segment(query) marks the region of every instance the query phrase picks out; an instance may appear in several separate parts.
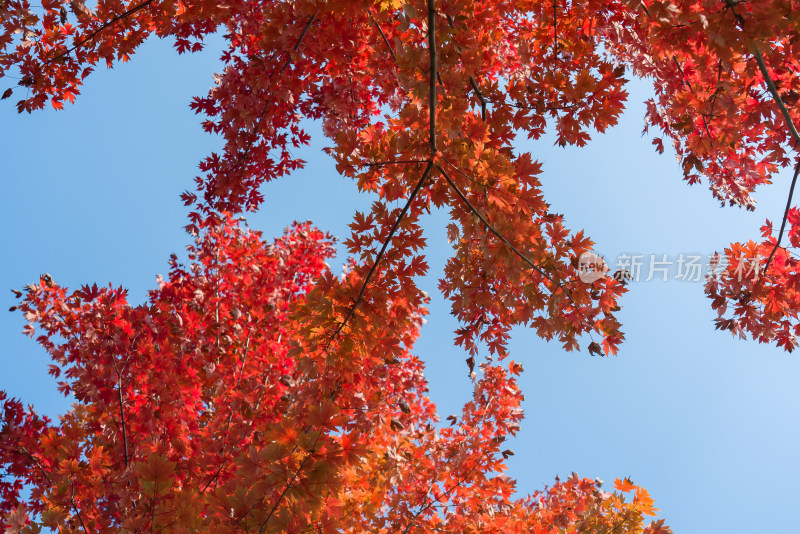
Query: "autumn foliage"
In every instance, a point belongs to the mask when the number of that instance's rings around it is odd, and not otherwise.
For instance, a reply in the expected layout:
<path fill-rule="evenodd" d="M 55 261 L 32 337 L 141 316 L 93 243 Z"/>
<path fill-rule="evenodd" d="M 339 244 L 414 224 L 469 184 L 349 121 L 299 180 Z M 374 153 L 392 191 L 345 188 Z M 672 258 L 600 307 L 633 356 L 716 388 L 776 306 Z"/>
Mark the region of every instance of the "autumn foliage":
<path fill-rule="evenodd" d="M 646 492 L 628 482 L 607 494 L 593 481 L 573 477 L 526 499 L 514 499 L 514 481 L 504 474 L 504 461 L 513 453 L 504 441 L 519 429 L 522 397 L 514 379 L 522 370 L 520 363 L 484 364 L 472 400 L 449 426 L 439 428 L 419 360 L 410 353 L 422 312 L 406 313 L 406 303 L 385 302 L 397 323 L 369 348 L 358 338 L 350 342 L 346 358 L 311 345 L 314 328 L 307 314 L 325 304 L 314 302 L 313 284 L 336 283 L 323 262 L 333 251 L 330 238 L 308 224 L 296 225 L 271 245 L 230 217 L 205 225 L 189 253 L 192 263 L 186 268 L 172 258 L 170 276 L 151 292 L 148 303 L 132 308 L 121 289 L 89 287 L 70 292 L 47 277 L 26 288 L 20 307 L 54 362 L 50 372 L 58 378 L 61 391 L 73 394 L 76 404 L 56 425 L 22 408 L 19 402 L 5 398 L 1 458 L 13 482 L 3 481 L 4 509 L 13 532 L 23 526 L 26 512 L 42 527 L 71 531 L 156 531 L 386 532 L 435 530 L 547 532 L 558 526 L 634 533 L 654 508 Z M 33 489 L 26 507 L 15 502 L 21 482 Z M 344 280 L 359 282 L 353 270 Z"/>
<path fill-rule="evenodd" d="M 625 107 L 627 73 L 650 79 L 656 89 L 645 118 L 657 151 L 672 143 L 689 184 L 705 180 L 720 202 L 752 208 L 751 192 L 796 160 L 800 5 L 787 1 L 670 2 L 490 0 L 174 1 L 44 1 L 38 11 L 25 0 L 1 0 L 0 75 L 19 80 L 2 98 L 20 94 L 19 112 L 72 102 L 96 65 L 127 61 L 145 38 L 172 37 L 179 53 L 200 50 L 204 36 L 221 30 L 226 40 L 222 70 L 208 94 L 191 102 L 206 131 L 221 137 L 224 147 L 201 162 L 196 188 L 181 197 L 192 210 L 186 230 L 195 238 L 185 267 L 173 256 L 169 275 L 141 306 L 129 305 L 124 289 L 89 286 L 69 291 L 46 274 L 19 294 L 29 333 L 52 357 L 51 373 L 76 404 L 56 425 L 1 393 L 0 449 L 2 509 L 9 532 L 201 531 L 220 532 L 670 532 L 662 520 L 647 524 L 655 509 L 647 492 L 626 479 L 615 481 L 613 492 L 577 475 L 523 498 L 505 472 L 510 450 L 505 442 L 520 429 L 522 396 L 515 379 L 523 369 L 505 350 L 511 328 L 522 324 L 574 351 L 585 341 L 591 353 L 615 354 L 624 337 L 616 317 L 625 276 L 581 281 L 577 259 L 593 245 L 584 232 L 569 230 L 541 195 L 541 164 L 512 145 L 518 134 L 537 139 L 551 131 L 558 145 L 582 145 L 615 123 Z M 270 245 L 236 217 L 263 204 L 259 187 L 304 165 L 290 150 L 309 141 L 305 120 L 320 120 L 338 171 L 379 198 L 367 213 L 356 213 L 344 245 L 349 256 L 341 277 L 327 270 L 334 240 L 308 224 L 297 224 Z M 799 246 L 797 209 L 788 207 L 778 238 L 765 226 L 763 243 L 733 244 L 706 287 L 720 316 L 718 327 L 793 348 L 800 333 L 797 261 L 780 244 L 788 220 L 790 245 Z M 449 210 L 452 253 L 439 284 L 461 323 L 454 341 L 468 352 L 467 367 L 476 390 L 460 416 L 441 422 L 428 398 L 422 364 L 412 353 L 428 298 L 414 282 L 428 271 L 421 217 L 435 207 Z M 741 278 L 733 265 L 743 258 L 762 272 Z"/>

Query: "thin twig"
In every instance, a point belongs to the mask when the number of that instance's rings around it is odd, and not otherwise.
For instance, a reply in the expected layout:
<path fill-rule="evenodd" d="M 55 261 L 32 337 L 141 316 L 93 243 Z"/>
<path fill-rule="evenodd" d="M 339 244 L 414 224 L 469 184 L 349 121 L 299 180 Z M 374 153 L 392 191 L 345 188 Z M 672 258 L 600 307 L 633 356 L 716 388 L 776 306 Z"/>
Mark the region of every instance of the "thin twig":
<path fill-rule="evenodd" d="M 243 352 L 241 365 L 239 371 L 237 381 L 233 391 L 238 391 L 243 375 L 244 368 L 246 363 L 252 329 L 248 329 L 248 331 Z M 231 409 L 226 422 L 224 436 L 228 434 L 234 413 L 234 409 Z M 225 448 L 224 437 L 223 439 L 223 445 L 220 452 L 224 452 Z M 215 487 L 218 480 L 216 476 L 214 479 Z M 220 469 L 217 474 L 222 470 Z"/>
<path fill-rule="evenodd" d="M 438 81 L 438 84 L 441 86 L 444 96 L 447 96 L 447 90 L 445 85 L 441 77 L 441 73 L 437 70 L 436 77 Z"/>
<path fill-rule="evenodd" d="M 371 10 L 369 12 L 369 16 L 379 33 L 387 47 L 395 63 L 397 64 L 397 58 L 392 46 L 388 40 L 388 39 L 380 26 L 373 16 Z"/>
<path fill-rule="evenodd" d="M 555 280 L 540 267 L 531 261 L 500 233 L 494 227 L 476 207 L 472 204 L 440 165 L 437 164 L 437 168 L 457 195 L 468 207 L 473 214 L 477 216 L 486 227 L 492 233 L 514 252 L 520 259 L 556 286 L 568 296 L 572 300 L 571 296 L 561 284 Z"/>
<path fill-rule="evenodd" d="M 259 530 L 259 534 L 262 534 L 272 516 L 273 516 L 284 497 L 287 491 L 291 488 L 294 481 L 305 466 L 307 462 L 311 459 L 322 432 L 320 430 L 314 443 L 308 453 L 295 472 L 280 495 L 279 496 Z"/>
<path fill-rule="evenodd" d="M 259 530 L 259 534 L 263 533 L 266 526 L 269 521 L 274 514 L 284 497 L 286 493 L 292 486 L 292 484 L 306 464 L 311 457 L 311 454 L 309 453 L 300 465 L 297 470 L 293 475 L 282 492 L 278 497 L 278 499 L 269 513 Z"/>
<path fill-rule="evenodd" d="M 681 76 L 681 81 L 685 84 L 692 94 L 696 94 L 691 82 L 688 80 L 680 63 L 674 54 L 672 58 Z M 708 119 L 704 113 L 699 113 L 703 122 L 704 128 L 709 138 L 712 148 L 714 145 L 714 139 L 710 132 L 709 125 L 709 117 Z M 713 108 L 717 93 L 715 91 L 714 101 L 712 101 L 711 112 L 711 118 L 713 118 Z M 717 90 L 718 90 L 719 78 L 720 74 L 718 74 Z"/>
<path fill-rule="evenodd" d="M 558 52 L 557 48 L 558 40 L 557 19 L 558 13 L 558 5 L 557 0 L 553 0 L 553 30 L 554 34 L 553 45 L 553 60 L 557 62 L 558 56 Z"/>
<path fill-rule="evenodd" d="M 117 387 L 118 391 L 119 407 L 124 450 L 124 457 L 126 469 L 129 466 L 129 457 L 130 459 L 127 437 L 126 421 L 124 409 L 124 399 L 122 390 L 123 384 L 122 373 L 117 364 L 116 357 L 113 357 L 112 362 L 118 381 Z M 130 344 L 130 348 L 127 356 L 122 364 L 122 369 L 124 370 L 130 358 L 133 353 L 136 342 L 139 340 L 140 333 L 137 333 Z"/>
<path fill-rule="evenodd" d="M 58 60 L 67 55 L 68 55 L 91 40 L 108 27 L 132 15 L 152 3 L 154 0 L 145 0 L 145 1 L 104 23 L 100 27 L 65 51 L 44 62 L 43 64 L 38 67 L 37 72 L 51 63 Z"/>
<path fill-rule="evenodd" d="M 240 522 L 246 517 L 247 517 L 254 508 L 262 502 L 258 501 L 254 501 L 244 512 L 234 519 L 236 523 Z M 292 450 L 286 457 L 290 458 L 294 457 L 295 453 L 300 446 L 300 442 L 296 441 L 294 446 Z M 268 472 L 269 475 L 278 475 L 278 470 L 268 467 L 264 467 L 264 470 Z M 282 470 L 285 472 L 285 469 Z M 308 430 L 307 428 L 306 434 Z"/>
<path fill-rule="evenodd" d="M 410 195 L 406 203 L 391 229 L 380 250 L 371 268 L 363 282 L 358 296 L 356 300 L 349 310 L 347 314 L 329 340 L 328 345 L 332 342 L 343 329 L 354 313 L 357 307 L 362 300 L 369 282 L 374 273 L 390 242 L 422 186 L 429 176 L 433 166 L 433 162 L 428 162 L 423 174 Z"/>
<path fill-rule="evenodd" d="M 25 447 L 21 447 L 20 449 L 34 464 L 41 472 L 48 481 L 52 487 L 55 484 L 49 474 L 44 469 L 40 463 Z M 70 499 L 72 507 L 76 514 L 86 534 L 90 534 L 84 523 L 81 515 L 74 498 L 74 483 L 73 481 L 72 490 L 72 495 Z"/>
<path fill-rule="evenodd" d="M 723 72 L 722 60 L 720 59 L 718 66 L 718 73 L 717 80 L 714 93 L 711 99 L 711 104 L 708 117 L 711 121 L 714 117 L 714 110 L 716 102 L 721 90 L 720 85 L 722 72 Z"/>
<path fill-rule="evenodd" d="M 762 55 L 758 47 L 757 43 L 754 42 L 752 46 L 753 53 L 762 75 L 766 82 L 770 92 L 784 119 L 794 141 L 796 147 L 800 145 L 800 136 L 793 122 L 790 114 L 777 90 L 774 82 L 769 75 L 767 68 Z"/>
<path fill-rule="evenodd" d="M 396 164 L 405 164 L 422 163 L 426 163 L 430 160 L 396 160 L 398 161 L 375 162 L 366 163 L 365 165 L 369 167 L 383 166 L 387 165 Z"/>
<path fill-rule="evenodd" d="M 470 175 L 463 171 L 455 165 L 447 158 L 443 156 L 442 159 L 451 166 L 454 170 L 471 183 L 478 187 L 488 190 L 490 187 L 489 185 L 479 182 L 476 177 Z"/>
<path fill-rule="evenodd" d="M 470 76 L 469 80 L 471 86 L 475 92 L 478 98 L 481 103 L 481 116 L 483 121 L 487 120 L 486 119 L 486 110 L 487 102 L 484 97 L 478 86 L 474 76 Z"/>
<path fill-rule="evenodd" d="M 430 502 L 421 507 L 413 517 L 410 522 L 404 530 L 402 534 L 407 534 L 423 512 L 435 505 L 435 503 L 445 497 L 455 489 L 463 484 L 467 479 L 477 468 L 482 459 L 489 454 L 489 451 L 484 451 L 475 462 L 475 464 L 465 473 L 461 479 L 456 482 L 448 489 L 438 496 L 437 496 Z"/>
<path fill-rule="evenodd" d="M 74 486 L 74 482 L 71 482 L 71 495 L 70 500 L 77 517 L 84 531 L 88 534 L 89 532 L 84 522 L 81 514 L 76 504 L 74 496 L 75 492 Z"/>
<path fill-rule="evenodd" d="M 219 466 L 216 472 L 214 473 L 200 492 L 201 495 L 205 493 L 212 483 L 216 484 L 218 478 L 226 464 L 229 458 L 225 457 Z M 247 424 L 247 425 L 236 440 L 231 450 L 239 444 L 244 438 L 248 432 L 253 426 L 253 420 L 251 419 Z M 259 411 L 262 399 L 260 397 L 251 410 L 255 413 Z M 225 448 L 225 443 L 223 443 L 220 453 L 223 453 Z M 228 432 L 229 426 L 226 429 L 226 435 Z M 229 422 L 232 416 L 232 411 L 229 420 Z M 266 386 L 266 377 L 264 383 Z"/>
<path fill-rule="evenodd" d="M 779 247 L 784 233 L 788 218 L 788 216 L 791 206 L 793 194 L 800 170 L 800 156 L 795 166 L 794 174 L 792 179 L 789 193 L 785 210 L 784 211 L 782 222 L 778 238 L 768 258 L 761 273 L 765 273 L 769 267 L 774 255 Z"/>
<path fill-rule="evenodd" d="M 124 449 L 124 458 L 126 469 L 129 467 L 129 454 L 127 438 L 126 422 L 124 408 L 124 399 L 122 390 L 123 384 L 121 373 L 117 366 L 116 357 L 113 357 L 113 364 L 115 372 L 117 375 L 118 382 L 117 387 L 118 391 L 119 409 L 121 421 L 122 433 Z"/>
<path fill-rule="evenodd" d="M 250 134 L 251 139 L 244 152 L 230 168 L 225 172 L 228 176 L 239 168 L 247 158 L 254 145 L 266 115 L 268 109 L 271 102 L 270 94 L 266 100 L 260 114 L 255 126 Z M 313 22 L 316 20 L 317 14 L 311 15 L 292 49 L 295 53 L 299 48 L 307 34 Z M 279 71 L 279 76 L 282 75 L 293 61 L 291 55 L 291 53 Z"/>
<path fill-rule="evenodd" d="M 411 528 L 415 524 L 419 517 L 425 510 L 435 506 L 435 503 L 445 497 L 457 487 L 461 485 L 477 467 L 479 463 L 490 451 L 487 450 L 482 453 L 475 462 L 472 468 L 470 468 L 464 476 L 450 488 L 446 490 L 434 498 L 430 503 L 423 504 L 420 508 L 414 515 L 409 523 L 404 530 L 404 534 L 407 534 Z M 423 497 L 423 501 L 427 501 L 428 495 L 432 493 L 434 487 L 437 481 L 434 478 L 429 485 Z M 484 406 L 488 408 L 492 402 L 495 396 L 491 395 L 487 400 Z M 482 418 L 484 421 L 488 413 L 488 409 L 483 411 L 479 420 L 474 423 L 477 424 Z M 458 465 L 463 465 L 466 459 Z"/>
<path fill-rule="evenodd" d="M 39 462 L 25 447 L 21 447 L 20 449 L 34 464 L 42 473 L 47 480 L 52 487 L 54 483 L 50 476 L 44 469 Z"/>
<path fill-rule="evenodd" d="M 245 342 L 243 353 L 241 366 L 239 372 L 239 376 L 238 376 L 236 385 L 234 389 L 238 390 L 240 385 L 248 353 L 250 340 L 252 329 L 248 329 L 248 331 Z"/>
<path fill-rule="evenodd" d="M 713 119 L 713 112 L 716 100 L 719 90 L 719 84 L 721 77 L 721 63 L 718 70 L 717 86 L 711 101 L 711 106 L 708 118 L 705 114 L 700 113 L 704 128 L 712 148 L 716 148 L 713 136 L 710 131 L 710 119 Z M 687 87 L 694 96 L 696 94 L 694 88 L 687 78 L 681 65 L 676 56 L 674 54 L 672 58 L 681 76 L 681 80 Z M 719 155 L 715 155 L 716 162 L 723 171 L 734 180 L 736 180 L 734 173 L 724 164 Z"/>
<path fill-rule="evenodd" d="M 622 526 L 629 520 L 632 513 L 632 510 L 629 509 L 623 516 L 620 522 L 614 524 L 610 531 L 605 529 L 602 534 L 613 534 Z"/>

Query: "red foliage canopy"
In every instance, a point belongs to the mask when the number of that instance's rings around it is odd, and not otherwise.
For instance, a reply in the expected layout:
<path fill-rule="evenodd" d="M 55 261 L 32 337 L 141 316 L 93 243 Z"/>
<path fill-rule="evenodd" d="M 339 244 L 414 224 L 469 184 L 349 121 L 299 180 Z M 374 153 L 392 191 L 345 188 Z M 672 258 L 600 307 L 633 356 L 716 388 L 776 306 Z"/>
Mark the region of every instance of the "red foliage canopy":
<path fill-rule="evenodd" d="M 510 451 L 503 442 L 520 428 L 522 396 L 513 378 L 523 370 L 520 364 L 482 364 L 473 399 L 449 427 L 437 428 L 437 416 L 429 400 L 421 362 L 410 353 L 424 310 L 401 301 L 383 301 L 385 324 L 371 335 L 347 337 L 332 351 L 330 333 L 316 324 L 326 305 L 320 286 L 352 286 L 360 281 L 354 270 L 340 280 L 332 277 L 323 261 L 332 254 L 332 240 L 308 224 L 296 225 L 271 245 L 233 219 L 215 219 L 201 224 L 201 235 L 188 250 L 192 263 L 187 269 L 171 259 L 172 270 L 143 306 L 128 306 L 123 289 L 87 287 L 69 293 L 48 275 L 28 287 L 19 308 L 31 323 L 26 330 L 48 350 L 62 391 L 74 395 L 75 405 L 56 425 L 2 396 L 3 418 L 0 422 L 0 459 L 7 476 L 0 483 L 8 532 L 37 532 L 44 527 L 66 532 L 147 531 L 393 532 L 446 530 L 464 532 L 550 532 L 555 528 L 641 532 L 643 520 L 655 512 L 646 491 L 625 481 L 612 493 L 601 492 L 598 482 L 574 477 L 529 497 L 514 499 L 514 480 L 503 474 Z M 647 533 L 669 532 L 660 521 L 647 528 Z M 32 491 L 26 502 L 19 499 L 23 483 Z"/>
<path fill-rule="evenodd" d="M 619 480 L 614 494 L 602 493 L 594 482 L 572 478 L 530 498 L 513 499 L 513 482 L 505 476 L 503 440 L 518 429 L 521 397 L 514 379 L 522 367 L 505 359 L 509 329 L 521 323 L 573 350 L 585 334 L 600 336 L 588 349 L 613 355 L 623 338 L 614 314 L 624 287 L 610 276 L 586 283 L 578 277 L 578 258 L 593 245 L 582 231 L 571 232 L 542 198 L 538 161 L 512 147 L 517 134 L 539 139 L 551 127 L 560 145 L 580 145 L 615 123 L 625 104 L 626 70 L 653 80 L 657 97 L 648 103 L 647 124 L 658 130 L 655 147 L 671 139 L 690 184 L 705 178 L 719 201 L 752 208 L 751 191 L 796 159 L 799 7 L 792 1 L 667 2 L 492 0 L 265 1 L 100 0 L 90 8 L 81 0 L 47 0 L 36 13 L 26 0 L 4 0 L 0 29 L 0 74 L 17 73 L 26 92 L 20 112 L 72 101 L 97 62 L 125 61 L 149 35 L 172 36 L 179 52 L 200 49 L 203 37 L 223 27 L 227 44 L 216 86 L 191 106 L 207 117 L 204 128 L 223 137 L 225 147 L 202 162 L 196 192 L 182 197 L 194 209 L 187 227 L 198 238 L 189 270 L 177 266 L 146 306 L 130 307 L 121 289 L 87 287 L 71 294 L 47 276 L 29 288 L 20 307 L 56 363 L 52 370 L 78 402 L 57 426 L 5 398 L 0 457 L 11 478 L 0 485 L 9 512 L 24 482 L 34 489 L 28 505 L 37 523 L 66 530 L 187 530 L 516 531 L 643 531 L 642 518 L 653 510 L 646 491 Z M 335 278 L 323 266 L 331 241 L 309 226 L 297 226 L 269 248 L 227 214 L 256 209 L 263 200 L 258 187 L 303 165 L 289 150 L 308 141 L 302 120 L 321 120 L 339 171 L 379 197 L 369 213 L 357 213 L 345 244 L 352 259 L 344 276 Z M 420 217 L 434 206 L 449 209 L 452 253 L 440 285 L 462 325 L 455 340 L 471 352 L 468 364 L 474 373 L 478 342 L 488 345 L 489 356 L 473 375 L 476 395 L 453 426 L 437 430 L 419 362 L 410 354 L 427 298 L 413 281 L 427 271 Z M 721 316 L 718 326 L 793 348 L 799 333 L 796 261 L 780 245 L 785 223 L 777 240 L 767 228 L 764 243 L 731 246 L 728 264 L 706 286 Z M 752 279 L 737 277 L 735 261 L 758 256 L 770 258 Z M 786 215 L 792 247 L 799 245 L 790 195 Z M 25 524 L 25 509 L 17 506 L 7 520 L 13 531 Z M 644 531 L 667 532 L 661 522 Z M 635 492 L 628 504 L 618 494 Z"/>

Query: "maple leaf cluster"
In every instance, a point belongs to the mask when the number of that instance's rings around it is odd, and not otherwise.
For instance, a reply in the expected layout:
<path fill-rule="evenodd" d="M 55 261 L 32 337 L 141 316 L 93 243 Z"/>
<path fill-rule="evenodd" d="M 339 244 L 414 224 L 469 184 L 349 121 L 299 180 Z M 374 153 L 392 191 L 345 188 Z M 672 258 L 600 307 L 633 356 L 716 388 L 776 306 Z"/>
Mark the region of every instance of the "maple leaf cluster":
<path fill-rule="evenodd" d="M 762 229 L 763 241 L 734 242 L 716 257 L 717 268 L 708 277 L 705 290 L 718 314 L 715 327 L 745 339 L 748 333 L 758 342 L 773 343 L 790 352 L 796 347 L 800 328 L 798 320 L 798 264 L 793 250 L 800 244 L 797 235 L 798 211 L 791 201 L 800 166 L 797 153 L 800 85 L 797 43 L 798 9 L 796 2 L 684 2 L 642 2 L 634 24 L 618 27 L 620 38 L 616 53 L 631 60 L 635 73 L 653 79 L 657 98 L 648 102 L 647 121 L 672 142 L 689 184 L 706 178 L 714 196 L 722 202 L 751 209 L 756 205 L 751 195 L 759 185 L 770 183 L 772 174 L 783 168 L 794 167 L 794 174 L 779 234 L 775 238 L 769 220 Z M 781 244 L 788 223 L 789 249 Z M 663 139 L 657 136 L 653 141 L 659 151 L 663 151 Z"/>
<path fill-rule="evenodd" d="M 800 333 L 800 274 L 800 267 L 797 256 L 788 248 L 781 246 L 778 239 L 773 234 L 771 222 L 762 227 L 763 242 L 734 243 L 725 250 L 725 255 L 717 257 L 718 271 L 708 278 L 705 288 L 708 297 L 712 299 L 712 307 L 717 311 L 716 328 L 727 331 L 744 339 L 749 334 L 761 343 L 773 343 L 791 353 L 797 346 Z M 787 211 L 788 237 L 791 248 L 800 247 L 800 213 L 795 206 Z"/>
<path fill-rule="evenodd" d="M 364 278 L 376 263 L 388 296 L 417 302 L 420 293 L 408 280 L 426 273 L 420 216 L 434 207 L 451 208 L 453 253 L 441 286 L 463 326 L 455 339 L 474 353 L 480 341 L 503 357 L 510 328 L 521 323 L 534 327 L 545 339 L 558 339 L 572 351 L 587 332 L 600 335 L 605 353 L 615 353 L 623 337 L 613 312 L 624 289 L 612 279 L 586 285 L 577 278 L 576 259 L 593 244 L 582 232 L 571 232 L 542 198 L 538 164 L 529 153 L 516 154 L 511 144 L 519 132 L 538 139 L 551 123 L 561 144 L 585 145 L 591 129 L 601 132 L 616 122 L 626 97 L 623 65 L 600 50 L 610 27 L 624 22 L 628 9 L 623 3 L 592 2 L 585 10 L 565 5 L 563 12 L 537 2 L 409 2 L 356 6 L 349 2 L 272 2 L 254 11 L 244 3 L 100 2 L 93 11 L 74 2 L 63 17 L 59 1 L 45 7 L 44 15 L 33 15 L 23 1 L 9 0 L 10 14 L 4 24 L 6 46 L 18 45 L 0 61 L 0 69 L 17 68 L 30 94 L 18 104 L 21 111 L 72 98 L 97 62 L 125 59 L 148 34 L 175 36 L 179 52 L 198 47 L 202 37 L 224 25 L 228 46 L 222 57 L 225 67 L 207 96 L 193 100 L 192 108 L 208 117 L 203 128 L 222 136 L 225 148 L 202 161 L 197 193 L 184 193 L 185 204 L 195 207 L 190 228 L 209 213 L 255 209 L 263 200 L 258 186 L 303 166 L 290 149 L 308 142 L 302 120 L 321 120 L 339 172 L 356 179 L 359 189 L 379 194 L 371 212 L 357 216 L 347 251 L 359 260 L 353 269 Z M 30 46 L 19 46 L 18 28 L 30 28 Z M 389 205 L 405 197 L 409 203 L 405 211 L 392 210 Z M 376 253 L 389 241 L 392 246 L 389 255 Z M 350 305 L 357 299 L 352 293 L 341 298 Z"/>
<path fill-rule="evenodd" d="M 628 24 L 616 26 L 615 53 L 629 62 L 637 75 L 652 79 L 657 98 L 647 102 L 647 124 L 660 130 L 661 136 L 652 140 L 658 151 L 663 152 L 663 136 L 670 140 L 682 165 L 685 179 L 691 184 L 706 179 L 713 193 L 721 202 L 753 209 L 755 204 L 750 195 L 758 185 L 770 183 L 771 173 L 793 163 L 792 153 L 797 142 L 791 132 L 800 115 L 796 105 L 800 81 L 796 75 L 800 67 L 796 50 L 797 4 L 790 2 L 693 2 L 679 1 L 638 2 Z"/>

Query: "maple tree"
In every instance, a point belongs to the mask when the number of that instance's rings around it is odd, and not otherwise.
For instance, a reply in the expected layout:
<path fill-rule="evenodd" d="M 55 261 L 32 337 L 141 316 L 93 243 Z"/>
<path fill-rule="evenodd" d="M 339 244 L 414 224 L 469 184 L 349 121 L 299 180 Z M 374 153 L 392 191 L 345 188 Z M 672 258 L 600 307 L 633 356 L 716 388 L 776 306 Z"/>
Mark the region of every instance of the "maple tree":
<path fill-rule="evenodd" d="M 51 373 L 60 379 L 60 390 L 74 395 L 75 405 L 56 425 L 4 397 L 0 457 L 9 478 L 0 484 L 9 532 L 35 532 L 44 527 L 69 532 L 125 531 L 304 532 L 502 531 L 547 532 L 560 528 L 606 532 L 641 532 L 643 520 L 654 513 L 652 498 L 628 480 L 617 482 L 613 493 L 603 492 L 595 481 L 572 477 L 526 499 L 513 499 L 514 481 L 503 474 L 505 460 L 514 453 L 503 442 L 520 427 L 522 396 L 514 379 L 522 370 L 520 363 L 484 364 L 473 398 L 450 426 L 438 429 L 434 407 L 429 400 L 421 362 L 408 351 L 417 335 L 422 310 L 408 314 L 406 302 L 384 302 L 396 322 L 369 345 L 353 339 L 347 352 L 327 353 L 310 348 L 308 313 L 325 303 L 314 302 L 317 284 L 337 283 L 323 262 L 333 253 L 332 240 L 307 224 L 296 224 L 271 245 L 230 217 L 202 223 L 201 235 L 189 249 L 190 266 L 182 267 L 173 256 L 170 275 L 151 292 L 148 304 L 130 307 L 121 288 L 86 286 L 70 293 L 47 275 L 27 288 L 19 306 L 52 358 Z M 32 489 L 25 505 L 17 497 L 24 483 Z M 648 533 L 668 532 L 661 521 L 646 529 Z M 357 284 L 359 275 L 352 269 L 344 282 Z"/>
<path fill-rule="evenodd" d="M 659 2 L 452 0 L 201 2 L 166 0 L 45 1 L 37 12 L 27 0 L 2 0 L 0 75 L 19 78 L 19 112 L 72 102 L 97 64 L 127 61 L 147 36 L 172 37 L 179 52 L 200 50 L 204 36 L 224 29 L 224 69 L 207 95 L 191 102 L 208 132 L 222 136 L 224 147 L 203 161 L 195 190 L 181 197 L 192 210 L 187 230 L 197 237 L 186 269 L 171 259 L 172 272 L 143 306 L 131 307 L 122 289 L 85 287 L 71 293 L 47 276 L 29 287 L 19 308 L 54 361 L 51 371 L 77 402 L 57 426 L 4 396 L 0 456 L 7 476 L 0 484 L 8 527 L 13 531 L 191 530 L 240 531 L 669 532 L 661 520 L 644 526 L 654 509 L 647 492 L 624 479 L 608 494 L 596 482 L 574 477 L 530 497 L 514 498 L 514 482 L 503 473 L 510 452 L 502 443 L 520 427 L 522 395 L 514 381 L 522 367 L 508 358 L 506 345 L 511 327 L 524 324 L 573 351 L 588 335 L 590 353 L 614 354 L 624 337 L 614 313 L 625 286 L 613 276 L 581 281 L 577 261 L 593 244 L 581 231 L 570 231 L 542 197 L 539 162 L 512 146 L 517 134 L 537 139 L 552 130 L 559 145 L 581 145 L 616 122 L 626 103 L 626 71 L 653 81 L 657 96 L 648 103 L 647 125 L 657 130 L 656 149 L 671 140 L 689 184 L 705 179 L 720 202 L 752 208 L 751 192 L 796 159 L 798 9 L 794 1 Z M 269 247 L 232 216 L 261 206 L 259 187 L 304 165 L 290 149 L 309 142 L 305 119 L 321 120 L 338 171 L 378 197 L 369 213 L 357 213 L 344 244 L 351 257 L 341 278 L 324 267 L 332 240 L 309 225 L 298 225 Z M 733 244 L 728 259 L 767 257 L 760 276 L 743 280 L 730 260 L 706 285 L 723 328 L 793 349 L 799 332 L 796 261 L 780 243 L 788 220 L 790 245 L 800 246 L 791 194 L 778 239 L 765 226 L 763 243 Z M 427 272 L 420 217 L 434 207 L 450 210 L 448 236 L 454 249 L 439 286 L 461 323 L 455 342 L 464 347 L 475 394 L 451 426 L 439 428 L 418 360 L 410 353 L 428 300 L 414 280 Z M 25 484 L 32 490 L 25 503 L 19 495 Z M 732 300 L 734 318 L 724 317 Z M 489 351 L 479 363 L 479 346 Z"/>

